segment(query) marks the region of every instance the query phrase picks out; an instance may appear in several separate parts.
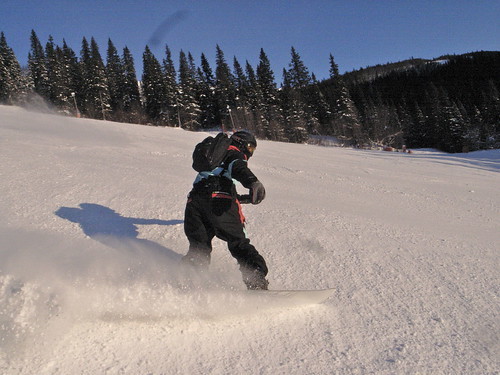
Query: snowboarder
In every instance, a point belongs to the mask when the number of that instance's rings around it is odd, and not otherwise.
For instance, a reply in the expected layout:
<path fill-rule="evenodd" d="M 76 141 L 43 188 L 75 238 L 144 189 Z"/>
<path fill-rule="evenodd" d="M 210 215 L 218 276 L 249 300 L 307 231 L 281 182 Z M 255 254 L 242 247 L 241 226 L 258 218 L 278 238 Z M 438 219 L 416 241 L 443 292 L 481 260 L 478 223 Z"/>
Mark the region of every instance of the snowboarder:
<path fill-rule="evenodd" d="M 230 138 L 231 142 L 221 165 L 213 170 L 200 172 L 193 183 L 193 188 L 189 194 L 185 212 L 184 229 L 189 242 L 189 252 L 182 258 L 182 262 L 201 269 L 208 268 L 212 246 L 212 240 L 215 236 L 227 242 L 230 253 L 238 262 L 243 279 L 248 289 L 257 290 L 268 290 L 268 282 L 266 278 L 268 270 L 265 260 L 250 242 L 246 235 L 244 218 L 233 179 L 239 181 L 242 185 L 250 190 L 249 203 L 258 204 L 265 198 L 265 188 L 248 167 L 247 163 L 257 147 L 256 138 L 248 131 L 237 131 Z"/>

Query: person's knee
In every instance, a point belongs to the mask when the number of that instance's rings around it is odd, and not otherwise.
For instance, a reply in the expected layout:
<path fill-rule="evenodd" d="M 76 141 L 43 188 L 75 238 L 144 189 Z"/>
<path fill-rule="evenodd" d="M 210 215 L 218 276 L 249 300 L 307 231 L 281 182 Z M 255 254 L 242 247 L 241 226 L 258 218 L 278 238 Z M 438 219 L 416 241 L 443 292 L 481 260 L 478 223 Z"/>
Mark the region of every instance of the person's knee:
<path fill-rule="evenodd" d="M 202 247 L 190 247 L 188 253 L 181 259 L 182 263 L 187 264 L 198 267 L 209 267 L 211 256 L 210 258 L 211 249 L 206 248 Z"/>

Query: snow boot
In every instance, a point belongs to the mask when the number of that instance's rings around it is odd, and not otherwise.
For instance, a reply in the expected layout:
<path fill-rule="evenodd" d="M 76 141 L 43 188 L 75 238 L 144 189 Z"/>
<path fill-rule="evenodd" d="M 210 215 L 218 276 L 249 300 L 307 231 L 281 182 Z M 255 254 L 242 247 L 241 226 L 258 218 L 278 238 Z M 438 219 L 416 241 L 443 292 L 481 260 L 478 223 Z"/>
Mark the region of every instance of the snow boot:
<path fill-rule="evenodd" d="M 268 290 L 269 283 L 265 277 L 265 275 L 259 268 L 254 270 L 246 270 L 243 274 L 243 280 L 248 290 Z"/>

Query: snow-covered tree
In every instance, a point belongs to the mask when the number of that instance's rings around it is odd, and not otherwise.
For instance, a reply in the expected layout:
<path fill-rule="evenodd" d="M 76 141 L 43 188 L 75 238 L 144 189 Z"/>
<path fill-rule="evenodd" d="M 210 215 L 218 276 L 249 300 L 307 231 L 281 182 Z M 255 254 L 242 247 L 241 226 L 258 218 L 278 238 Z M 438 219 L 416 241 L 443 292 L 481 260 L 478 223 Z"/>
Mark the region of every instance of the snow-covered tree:
<path fill-rule="evenodd" d="M 82 76 L 83 100 L 83 108 L 85 112 L 90 118 L 106 119 L 106 114 L 110 109 L 110 99 L 106 71 L 97 43 L 92 36 L 90 46 L 84 36 L 82 41 L 81 60 L 80 60 Z"/>
<path fill-rule="evenodd" d="M 50 94 L 49 79 L 47 70 L 45 53 L 36 33 L 33 29 L 30 38 L 31 44 L 31 48 L 30 52 L 28 56 L 28 63 L 31 79 L 33 83 L 34 87 L 34 91 L 44 98 L 49 100 Z"/>
<path fill-rule="evenodd" d="M 49 36 L 49 39 L 46 45 L 45 49 L 45 53 L 47 73 L 47 79 L 48 83 L 49 93 L 48 99 L 54 104 L 58 107 L 60 105 L 59 101 L 61 82 L 59 82 L 60 76 L 60 65 L 57 59 L 55 49 L 55 45 L 52 36 Z"/>
<path fill-rule="evenodd" d="M 167 44 L 165 48 L 165 57 L 163 61 L 163 70 L 165 82 L 165 105 L 167 113 L 167 117 L 169 125 L 178 126 L 178 90 L 176 78 L 176 72 L 174 64 L 172 58 L 171 52 Z"/>
<path fill-rule="evenodd" d="M 220 114 L 218 110 L 218 106 L 215 93 L 215 78 L 209 63 L 205 55 L 202 52 L 201 57 L 201 68 L 199 69 L 197 74 L 199 83 L 199 93 L 198 97 L 200 109 L 200 121 L 201 127 L 207 129 L 219 126 L 221 125 Z"/>
<path fill-rule="evenodd" d="M 66 60 L 64 52 L 62 48 L 55 45 L 52 36 L 49 36 L 49 39 L 46 45 L 45 51 L 47 72 L 49 87 L 49 100 L 58 108 L 64 112 L 68 113 L 73 112 L 73 101 L 71 93 L 73 92 L 70 66 Z"/>
<path fill-rule="evenodd" d="M 361 124 L 356 106 L 350 96 L 349 90 L 346 86 L 342 86 L 340 93 L 340 97 L 333 104 L 332 110 L 334 127 L 339 132 L 339 134 L 350 139 L 355 144 L 362 142 L 362 135 Z"/>
<path fill-rule="evenodd" d="M 311 115 L 312 127 L 312 132 L 315 133 L 326 134 L 327 126 L 324 126 L 330 123 L 332 117 L 331 115 L 331 111 L 325 96 L 322 91 L 316 78 L 312 74 L 312 83 L 307 87 L 306 92 L 306 104 L 309 109 Z M 317 120 L 317 123 L 313 122 Z"/>
<path fill-rule="evenodd" d="M 259 61 L 256 71 L 256 81 L 257 85 L 256 92 L 258 93 L 259 105 L 259 111 L 261 115 L 262 131 L 262 136 L 269 139 L 276 140 L 284 140 L 285 138 L 283 131 L 283 120 L 278 103 L 278 92 L 273 71 L 270 62 L 266 53 L 262 49 L 260 50 Z"/>
<path fill-rule="evenodd" d="M 160 64 L 147 45 L 143 54 L 143 65 L 142 86 L 146 115 L 156 124 L 162 124 L 166 116 L 166 98 L 165 79 Z"/>
<path fill-rule="evenodd" d="M 181 126 L 186 129 L 191 130 L 197 130 L 201 127 L 200 122 L 200 107 L 197 98 L 197 83 L 195 74 L 186 54 L 181 49 L 179 60 L 180 60 L 179 67 L 179 111 Z"/>
<path fill-rule="evenodd" d="M 218 106 L 218 110 L 221 116 L 221 121 L 225 121 L 228 125 L 230 124 L 229 111 L 230 108 L 235 108 L 236 104 L 236 90 L 234 82 L 234 77 L 225 59 L 222 49 L 217 44 L 216 49 L 216 59 L 215 82 L 215 94 Z"/>
<path fill-rule="evenodd" d="M 311 76 L 307 68 L 302 60 L 300 56 L 296 51 L 294 47 L 291 47 L 291 61 L 289 65 L 288 75 L 289 85 L 291 88 L 298 89 L 302 89 L 308 87 L 312 81 Z"/>
<path fill-rule="evenodd" d="M 136 119 L 140 115 L 141 109 L 140 94 L 133 57 L 128 47 L 124 47 L 123 51 L 122 60 L 124 79 L 123 106 L 124 111 L 128 114 L 130 120 Z"/>
<path fill-rule="evenodd" d="M 291 49 L 291 61 L 289 65 L 289 69 L 286 73 L 286 86 L 285 81 L 283 86 L 293 91 L 294 92 L 284 96 L 289 98 L 294 102 L 289 105 L 296 113 L 292 116 L 297 116 L 299 112 L 304 119 L 306 131 L 309 133 L 318 133 L 319 129 L 319 122 L 315 114 L 315 110 L 313 106 L 318 105 L 312 101 L 310 89 L 311 88 L 312 80 L 311 76 L 307 68 L 300 57 L 293 46 Z"/>
<path fill-rule="evenodd" d="M 85 99 L 84 94 L 83 81 L 82 66 L 79 62 L 74 51 L 69 47 L 63 38 L 62 57 L 61 59 L 68 75 L 68 82 L 67 86 L 69 90 L 69 94 L 71 97 L 71 112 L 78 116 L 80 115 L 80 111 L 83 105 L 84 99 Z"/>
<path fill-rule="evenodd" d="M 125 75 L 123 63 L 119 56 L 118 52 L 111 39 L 108 39 L 107 57 L 106 64 L 106 69 L 105 69 L 108 86 L 110 100 L 109 102 L 111 111 L 115 112 L 115 118 L 118 113 L 123 111 L 124 100 L 123 99 L 123 95 L 125 91 Z"/>
<path fill-rule="evenodd" d="M 305 142 L 308 138 L 306 115 L 304 111 L 304 108 L 299 91 L 293 88 L 291 76 L 290 72 L 283 68 L 283 85 L 280 93 L 281 97 L 281 106 L 283 115 L 285 136 L 289 142 L 300 143 Z"/>
<path fill-rule="evenodd" d="M 331 125 L 334 135 L 345 137 L 355 144 L 362 142 L 362 125 L 358 111 L 351 97 L 349 90 L 342 77 L 339 73 L 337 64 L 335 62 L 333 55 L 330 54 L 330 76 L 331 86 L 329 98 L 330 110 L 332 118 Z"/>
<path fill-rule="evenodd" d="M 236 93 L 236 108 L 240 109 L 248 106 L 248 99 L 250 87 L 247 76 L 246 75 L 237 58 L 234 56 L 233 63 L 234 78 Z"/>
<path fill-rule="evenodd" d="M 255 71 L 247 59 L 245 66 L 245 69 L 248 85 L 247 97 L 249 113 L 249 118 L 247 121 L 247 127 L 260 137 L 265 137 L 264 128 L 269 129 L 268 123 L 263 114 L 263 96 L 257 78 Z"/>
<path fill-rule="evenodd" d="M 251 90 L 248 78 L 245 73 L 237 58 L 233 57 L 233 74 L 236 93 L 235 102 L 235 107 L 231 109 L 230 115 L 234 122 L 236 128 L 242 128 L 254 131 L 253 123 L 251 114 L 249 110 L 249 102 L 250 90 Z"/>
<path fill-rule="evenodd" d="M 8 45 L 4 34 L 2 31 L 0 34 L 0 103 L 12 104 L 18 101 L 23 100 L 23 96 L 26 94 L 27 88 L 21 73 L 21 69 L 12 49 Z"/>

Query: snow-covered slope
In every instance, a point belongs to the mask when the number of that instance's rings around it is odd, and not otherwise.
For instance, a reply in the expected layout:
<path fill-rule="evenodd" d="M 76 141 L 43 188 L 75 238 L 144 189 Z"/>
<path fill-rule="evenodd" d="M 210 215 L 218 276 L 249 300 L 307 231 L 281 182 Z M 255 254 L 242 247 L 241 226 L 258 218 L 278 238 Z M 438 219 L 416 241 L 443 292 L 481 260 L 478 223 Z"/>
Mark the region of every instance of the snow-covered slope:
<path fill-rule="evenodd" d="M 493 374 L 500 372 L 499 317 L 499 272 L 500 151 L 453 155 L 418 150 L 413 155 L 278 143 L 261 141 L 250 166 L 267 188 L 267 199 L 259 206 L 244 206 L 250 238 L 269 263 L 271 289 L 336 288 L 336 294 L 320 306 L 255 306 L 233 290 L 244 290 L 237 266 L 221 241 L 216 240 L 210 274 L 192 276 L 179 269 L 178 261 L 188 248 L 182 226 L 185 199 L 195 174 L 189 165 L 192 149 L 206 134 L 32 113 L 19 108 L 0 105 L 0 373 L 13 374 Z"/>

